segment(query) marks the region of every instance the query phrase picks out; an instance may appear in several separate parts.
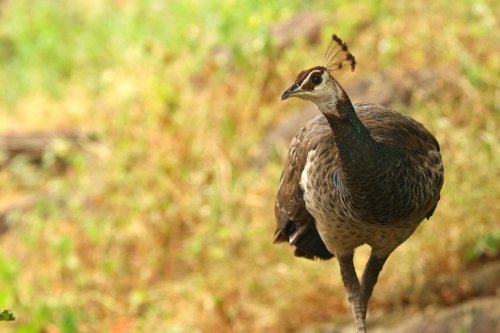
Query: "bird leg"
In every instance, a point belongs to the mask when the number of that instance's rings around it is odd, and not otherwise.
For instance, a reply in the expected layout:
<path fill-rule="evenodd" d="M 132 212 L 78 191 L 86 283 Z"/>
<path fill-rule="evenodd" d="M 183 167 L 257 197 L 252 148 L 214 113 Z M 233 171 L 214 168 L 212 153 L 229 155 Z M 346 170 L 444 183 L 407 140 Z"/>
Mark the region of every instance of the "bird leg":
<path fill-rule="evenodd" d="M 345 255 L 337 255 L 338 259 L 343 283 L 347 293 L 349 303 L 350 303 L 352 312 L 356 323 L 356 333 L 366 333 L 365 323 L 366 313 L 366 305 L 363 301 L 362 296 L 362 290 L 355 269 L 353 262 L 353 253 Z"/>
<path fill-rule="evenodd" d="M 376 257 L 372 252 L 367 263 L 361 279 L 361 296 L 362 308 L 364 311 L 364 318 L 366 318 L 366 313 L 368 306 L 368 302 L 372 294 L 374 287 L 377 282 L 379 274 L 382 269 L 384 264 L 388 257 L 387 256 L 380 258 Z"/>

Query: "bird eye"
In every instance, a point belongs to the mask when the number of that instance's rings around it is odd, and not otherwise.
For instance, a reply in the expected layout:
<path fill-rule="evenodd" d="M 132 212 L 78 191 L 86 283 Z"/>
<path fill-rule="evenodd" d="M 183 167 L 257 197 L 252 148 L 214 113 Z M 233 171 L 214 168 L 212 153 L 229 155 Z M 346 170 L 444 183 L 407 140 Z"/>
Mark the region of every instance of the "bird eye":
<path fill-rule="evenodd" d="M 316 85 L 319 85 L 322 81 L 322 76 L 318 75 L 315 75 L 311 77 L 311 82 Z"/>

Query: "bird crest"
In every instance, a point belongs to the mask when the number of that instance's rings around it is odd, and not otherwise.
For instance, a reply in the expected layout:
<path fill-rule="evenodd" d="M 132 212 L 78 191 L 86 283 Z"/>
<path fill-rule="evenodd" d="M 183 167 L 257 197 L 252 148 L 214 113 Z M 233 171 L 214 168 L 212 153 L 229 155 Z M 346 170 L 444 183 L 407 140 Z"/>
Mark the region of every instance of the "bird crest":
<path fill-rule="evenodd" d="M 349 52 L 347 44 L 340 39 L 336 34 L 332 34 L 332 40 L 326 51 L 324 56 L 323 65 L 330 73 L 334 71 L 346 69 L 351 69 L 351 71 L 354 71 L 356 63 L 354 56 Z"/>

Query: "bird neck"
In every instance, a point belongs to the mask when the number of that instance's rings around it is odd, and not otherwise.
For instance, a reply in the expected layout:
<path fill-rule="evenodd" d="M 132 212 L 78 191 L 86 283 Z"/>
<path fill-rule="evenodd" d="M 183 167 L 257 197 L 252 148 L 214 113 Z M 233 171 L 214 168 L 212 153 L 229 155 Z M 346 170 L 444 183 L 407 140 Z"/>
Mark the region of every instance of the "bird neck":
<path fill-rule="evenodd" d="M 366 173 L 366 168 L 371 166 L 377 158 L 377 153 L 381 148 L 372 138 L 368 130 L 359 119 L 349 98 L 343 89 L 337 84 L 338 93 L 328 102 L 317 106 L 328 121 L 332 130 L 344 174 L 348 178 L 353 179 L 357 179 Z"/>

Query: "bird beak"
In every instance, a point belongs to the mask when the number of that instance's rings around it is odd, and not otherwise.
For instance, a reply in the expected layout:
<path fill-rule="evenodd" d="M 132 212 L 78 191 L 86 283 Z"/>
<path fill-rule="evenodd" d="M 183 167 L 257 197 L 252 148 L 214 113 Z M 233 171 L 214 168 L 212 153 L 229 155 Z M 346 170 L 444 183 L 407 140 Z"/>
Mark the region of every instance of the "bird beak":
<path fill-rule="evenodd" d="M 298 84 L 296 83 L 294 83 L 282 94 L 281 99 L 282 101 L 288 98 L 293 96 L 296 92 L 301 91 L 301 90 Z"/>

